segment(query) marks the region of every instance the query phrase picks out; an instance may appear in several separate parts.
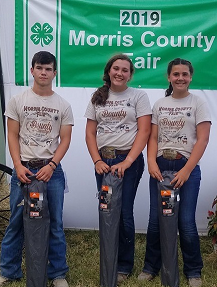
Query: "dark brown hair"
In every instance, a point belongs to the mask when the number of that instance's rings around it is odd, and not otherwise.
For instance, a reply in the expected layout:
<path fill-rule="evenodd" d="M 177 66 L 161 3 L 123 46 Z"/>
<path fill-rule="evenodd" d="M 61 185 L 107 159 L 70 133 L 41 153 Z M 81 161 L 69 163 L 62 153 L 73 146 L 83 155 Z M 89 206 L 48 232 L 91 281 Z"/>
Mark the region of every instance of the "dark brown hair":
<path fill-rule="evenodd" d="M 193 67 L 191 63 L 191 62 L 184 59 L 178 58 L 175 59 L 169 62 L 167 69 L 167 75 L 169 76 L 171 72 L 173 66 L 176 65 L 181 65 L 179 64 L 185 65 L 189 67 L 189 71 L 192 76 L 194 71 L 193 68 Z M 169 87 L 166 91 L 165 94 L 166 97 L 172 94 L 173 90 L 172 84 L 170 82 Z"/>
<path fill-rule="evenodd" d="M 32 66 L 33 70 L 36 63 L 44 65 L 45 64 L 52 64 L 53 62 L 53 67 L 55 72 L 57 68 L 57 63 L 56 59 L 54 55 L 47 51 L 40 51 L 36 53 L 35 53 L 32 59 Z"/>
<path fill-rule="evenodd" d="M 92 97 L 92 103 L 96 105 L 100 105 L 104 106 L 108 98 L 108 94 L 111 83 L 109 75 L 109 72 L 114 62 L 119 59 L 128 61 L 130 64 L 130 71 L 131 75 L 132 75 L 134 71 L 134 67 L 132 62 L 128 56 L 124 54 L 118 54 L 109 59 L 104 69 L 104 73 L 103 80 L 105 82 L 103 86 L 99 87 L 94 93 Z"/>

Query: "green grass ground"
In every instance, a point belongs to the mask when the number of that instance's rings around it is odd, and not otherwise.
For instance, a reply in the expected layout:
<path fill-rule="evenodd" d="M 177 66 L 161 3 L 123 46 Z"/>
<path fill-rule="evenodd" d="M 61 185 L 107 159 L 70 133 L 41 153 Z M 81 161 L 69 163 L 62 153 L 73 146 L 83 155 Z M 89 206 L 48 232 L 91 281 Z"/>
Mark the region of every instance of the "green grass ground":
<path fill-rule="evenodd" d="M 98 231 L 82 231 L 66 230 L 67 250 L 67 261 L 70 269 L 67 275 L 67 279 L 70 287 L 95 287 L 99 286 L 99 246 Z M 203 272 L 202 273 L 203 287 L 217 287 L 217 254 L 214 254 L 212 248 L 211 239 L 204 236 L 200 238 L 201 242 L 201 248 L 204 264 Z M 161 285 L 160 279 L 158 275 L 152 282 L 141 282 L 137 280 L 137 275 L 142 271 L 145 249 L 145 244 L 146 238 L 145 234 L 136 234 L 135 266 L 131 277 L 125 282 L 120 285 L 123 287 L 145 287 L 143 286 L 152 287 L 160 287 Z M 179 254 L 180 280 L 180 287 L 188 286 L 187 282 L 182 272 L 182 261 L 181 254 Z M 25 276 L 21 281 L 4 284 L 5 287 L 26 287 Z M 25 263 L 23 263 L 24 277 L 25 275 Z"/>

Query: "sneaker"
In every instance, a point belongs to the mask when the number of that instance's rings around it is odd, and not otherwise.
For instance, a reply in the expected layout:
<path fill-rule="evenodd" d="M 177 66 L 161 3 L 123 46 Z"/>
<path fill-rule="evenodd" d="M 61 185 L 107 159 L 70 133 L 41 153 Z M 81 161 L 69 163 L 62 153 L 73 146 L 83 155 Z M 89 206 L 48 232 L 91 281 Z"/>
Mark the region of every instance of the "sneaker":
<path fill-rule="evenodd" d="M 120 273 L 118 273 L 117 280 L 117 284 L 123 283 L 122 282 L 127 280 L 128 276 L 128 274 Z"/>
<path fill-rule="evenodd" d="M 0 275 L 0 286 L 5 285 L 3 284 L 9 281 L 9 279 L 4 277 Z"/>
<path fill-rule="evenodd" d="M 56 278 L 58 279 L 54 279 L 52 282 L 52 285 L 50 286 L 55 287 L 69 287 L 68 283 L 67 283 L 66 279 L 62 278 Z"/>
<path fill-rule="evenodd" d="M 143 272 L 139 274 L 138 279 L 139 280 L 144 280 L 149 281 L 153 280 L 155 276 L 152 274 L 145 272 Z"/>
<path fill-rule="evenodd" d="M 202 286 L 202 281 L 200 277 L 196 278 L 189 278 L 188 281 L 189 286 L 194 287 L 198 287 Z"/>

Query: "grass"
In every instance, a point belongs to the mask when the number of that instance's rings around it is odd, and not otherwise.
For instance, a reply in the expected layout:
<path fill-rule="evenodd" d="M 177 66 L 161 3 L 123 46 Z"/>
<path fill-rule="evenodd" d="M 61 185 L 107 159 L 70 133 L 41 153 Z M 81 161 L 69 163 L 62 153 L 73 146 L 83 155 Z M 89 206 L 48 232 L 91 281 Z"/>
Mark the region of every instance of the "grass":
<path fill-rule="evenodd" d="M 65 230 L 67 245 L 67 260 L 69 267 L 69 271 L 67 274 L 67 279 L 70 287 L 99 287 L 99 246 L 98 231 L 85 231 Z M 217 255 L 212 252 L 213 251 L 210 237 L 202 236 L 204 237 L 200 237 L 201 243 L 201 248 L 204 264 L 203 272 L 202 273 L 203 287 L 217 287 Z M 135 264 L 132 276 L 125 282 L 120 285 L 123 287 L 161 287 L 160 277 L 158 275 L 153 281 L 144 283 L 137 280 L 137 275 L 142 271 L 145 249 L 145 244 L 146 238 L 145 234 L 136 234 Z M 23 262 L 24 278 L 20 281 L 5 284 L 4 287 L 22 287 L 26 286 L 25 275 L 25 262 Z M 180 287 L 187 287 L 187 282 L 182 272 L 182 259 L 179 249 L 180 284 Z"/>
<path fill-rule="evenodd" d="M 69 266 L 69 271 L 67 274 L 67 279 L 70 287 L 99 287 L 99 244 L 98 231 L 89 231 L 65 230 L 67 245 L 67 262 Z M 217 287 L 217 253 L 213 253 L 213 249 L 210 238 L 205 236 L 200 237 L 201 245 L 201 249 L 204 265 L 202 273 L 203 287 Z M 145 251 L 146 238 L 145 234 L 136 234 L 135 257 L 135 266 L 131 277 L 120 286 L 123 287 L 161 287 L 160 277 L 158 275 L 152 282 L 141 282 L 137 280 L 137 276 L 142 270 Z M 25 260 L 24 258 L 22 265 L 24 276 L 23 280 L 8 283 L 3 286 L 7 287 L 26 287 L 25 272 Z M 0 212 L 5 218 L 5 220 L 1 218 L 0 223 L 0 241 L 1 243 L 2 236 L 8 223 L 9 213 L 7 212 Z M 180 287 L 186 287 L 187 283 L 186 279 L 182 272 L 182 260 L 180 250 L 179 250 Z M 8 185 L 1 181 L 0 185 L 1 194 L 0 201 L 5 195 L 9 194 L 9 190 Z M 0 202 L 0 210 L 9 209 L 9 204 L 8 199 Z"/>

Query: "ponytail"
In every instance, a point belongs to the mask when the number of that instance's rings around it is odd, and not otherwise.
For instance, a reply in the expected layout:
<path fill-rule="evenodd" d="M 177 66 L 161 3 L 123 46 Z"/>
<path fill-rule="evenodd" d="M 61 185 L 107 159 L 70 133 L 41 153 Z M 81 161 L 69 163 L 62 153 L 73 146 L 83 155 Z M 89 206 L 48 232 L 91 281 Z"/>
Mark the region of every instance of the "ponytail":
<path fill-rule="evenodd" d="M 170 82 L 169 87 L 165 92 L 165 97 L 170 96 L 172 94 L 173 90 L 172 84 Z"/>
<path fill-rule="evenodd" d="M 108 100 L 109 92 L 109 86 L 106 82 L 103 86 L 98 88 L 94 93 L 91 100 L 92 104 L 98 105 L 105 106 L 106 102 L 107 98 Z"/>

